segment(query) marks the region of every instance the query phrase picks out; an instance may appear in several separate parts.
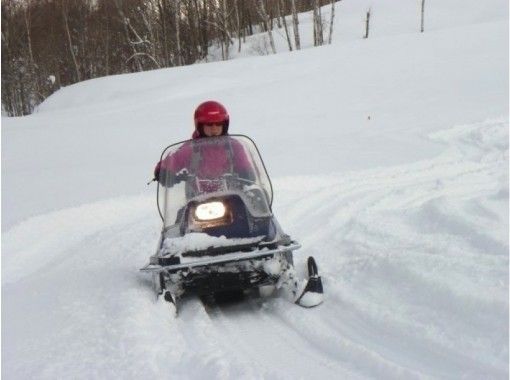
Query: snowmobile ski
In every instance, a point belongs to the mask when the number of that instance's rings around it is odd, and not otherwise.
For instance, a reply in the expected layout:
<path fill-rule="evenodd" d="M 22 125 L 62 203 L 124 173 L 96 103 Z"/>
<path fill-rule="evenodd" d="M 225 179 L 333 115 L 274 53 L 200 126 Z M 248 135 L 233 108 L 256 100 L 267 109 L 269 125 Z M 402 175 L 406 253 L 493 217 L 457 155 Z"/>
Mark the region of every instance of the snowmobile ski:
<path fill-rule="evenodd" d="M 309 308 L 314 307 L 320 305 L 323 301 L 323 287 L 321 278 L 318 274 L 317 266 L 314 258 L 310 256 L 307 263 L 309 275 L 309 278 L 303 291 L 295 302 L 297 304 L 302 307 Z"/>

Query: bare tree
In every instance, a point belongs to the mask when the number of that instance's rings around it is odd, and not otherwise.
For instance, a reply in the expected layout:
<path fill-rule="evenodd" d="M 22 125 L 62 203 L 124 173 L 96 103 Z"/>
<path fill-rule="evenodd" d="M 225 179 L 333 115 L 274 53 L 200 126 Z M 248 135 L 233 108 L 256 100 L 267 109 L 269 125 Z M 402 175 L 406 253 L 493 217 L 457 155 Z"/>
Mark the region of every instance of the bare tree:
<path fill-rule="evenodd" d="M 157 59 L 157 54 L 156 37 L 154 31 L 154 23 L 152 19 L 152 14 L 153 10 L 152 8 L 152 4 L 148 3 L 147 7 L 144 9 L 141 8 L 137 10 L 138 16 L 141 20 L 147 34 L 147 45 L 150 50 L 150 54 L 146 53 L 148 58 L 154 63 L 157 68 L 161 68 L 161 66 Z"/>
<path fill-rule="evenodd" d="M 371 8 L 369 8 L 366 14 L 365 27 L 365 33 L 364 37 L 366 40 L 369 36 L 369 27 L 371 12 Z"/>
<path fill-rule="evenodd" d="M 180 21 L 180 4 L 181 4 L 180 0 L 175 0 L 175 7 L 174 14 L 175 18 L 176 42 L 176 65 L 181 67 L 182 63 L 181 40 L 180 31 L 181 22 Z"/>
<path fill-rule="evenodd" d="M 322 17 L 321 13 L 320 0 L 314 0 L 313 5 L 313 30 L 314 42 L 314 46 L 319 46 L 323 45 L 323 34 Z"/>
<path fill-rule="evenodd" d="M 328 40 L 328 44 L 331 44 L 332 42 L 333 28 L 334 24 L 335 8 L 336 0 L 331 0 L 331 11 L 330 24 Z"/>
<path fill-rule="evenodd" d="M 164 2 L 166 0 L 158 0 L 157 6 L 158 8 L 158 12 L 161 37 L 161 46 L 164 66 L 168 66 L 170 62 L 168 44 L 169 36 L 169 32 L 167 26 L 167 8 Z"/>
<path fill-rule="evenodd" d="M 238 41 L 238 53 L 242 52 L 241 51 L 242 42 L 241 37 L 242 33 L 241 32 L 241 22 L 240 11 L 239 2 L 243 0 L 234 0 L 235 13 L 236 17 L 236 29 Z"/>
<path fill-rule="evenodd" d="M 208 12 L 212 14 L 212 19 L 206 21 L 208 24 L 214 27 L 214 29 L 218 35 L 217 40 L 221 49 L 222 56 L 222 60 L 228 60 L 230 56 L 230 46 L 233 42 L 229 28 L 229 18 L 234 9 L 228 13 L 226 5 L 226 0 L 221 0 L 223 1 L 219 4 L 219 8 L 213 8 Z"/>
<path fill-rule="evenodd" d="M 31 75 L 35 78 L 33 84 L 35 91 L 33 95 L 37 104 L 45 97 L 40 90 L 39 85 L 39 81 L 36 74 L 37 69 L 37 65 L 35 61 L 33 50 L 32 37 L 32 30 L 31 19 L 32 21 L 31 12 L 31 4 L 27 3 L 24 10 L 24 19 L 25 23 L 27 40 L 27 44 L 29 56 L 29 64 L 27 69 L 29 70 Z"/>
<path fill-rule="evenodd" d="M 420 32 L 423 33 L 424 31 L 424 16 L 425 0 L 422 0 L 421 3 L 421 23 Z"/>
<path fill-rule="evenodd" d="M 227 12 L 227 3 L 226 5 L 227 0 L 221 0 L 221 7 L 220 16 L 221 22 L 222 28 L 221 26 L 222 39 L 223 45 L 222 43 L 223 60 L 228 60 L 230 56 L 230 49 L 231 39 L 229 31 L 229 12 Z"/>
<path fill-rule="evenodd" d="M 265 5 L 264 0 L 259 0 L 257 4 L 258 4 L 258 8 L 257 9 L 263 21 L 264 26 L 268 34 L 270 44 L 271 48 L 273 54 L 276 54 L 276 50 L 273 36 L 272 32 L 272 28 L 268 14 L 267 14 Z"/>
<path fill-rule="evenodd" d="M 293 23 L 293 30 L 296 50 L 300 50 L 300 42 L 299 25 L 299 21 L 296 6 L 295 0 L 291 0 L 291 8 Z"/>
<path fill-rule="evenodd" d="M 288 28 L 286 20 L 285 14 L 286 13 L 282 12 L 282 8 L 284 8 L 284 4 L 283 0 L 277 0 L 277 9 L 278 17 L 281 17 L 284 28 L 287 41 L 289 49 L 289 52 L 293 50 Z"/>
<path fill-rule="evenodd" d="M 130 22 L 129 18 L 125 16 L 122 6 L 121 0 L 115 0 L 115 4 L 123 25 L 124 29 L 125 37 L 128 44 L 132 51 L 132 55 L 126 60 L 126 64 L 133 59 L 138 72 L 139 71 L 143 71 L 141 62 L 140 61 L 140 54 L 137 48 L 137 46 L 141 43 L 140 39 L 137 41 L 132 41 L 130 37 L 130 29 L 133 30 L 130 26 Z M 138 36 L 136 32 L 134 34 Z"/>
<path fill-rule="evenodd" d="M 27 2 L 24 12 L 24 17 L 26 29 L 27 37 L 28 50 L 29 52 L 31 63 L 34 64 L 34 58 L 32 46 L 31 29 L 31 4 Z"/>
<path fill-rule="evenodd" d="M 73 45 L 69 28 L 67 13 L 67 11 L 68 13 L 66 0 L 62 0 L 61 3 L 61 7 L 64 24 L 66 34 L 68 42 L 69 51 L 73 61 L 77 80 L 79 83 L 81 80 L 81 76 L 79 67 L 78 62 L 76 56 L 75 49 Z"/>

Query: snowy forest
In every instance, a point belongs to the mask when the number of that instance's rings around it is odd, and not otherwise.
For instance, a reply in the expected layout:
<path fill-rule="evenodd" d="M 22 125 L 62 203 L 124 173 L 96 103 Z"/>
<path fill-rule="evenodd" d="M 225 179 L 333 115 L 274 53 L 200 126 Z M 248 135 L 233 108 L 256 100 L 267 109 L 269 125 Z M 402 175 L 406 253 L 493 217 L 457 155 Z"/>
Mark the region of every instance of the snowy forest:
<path fill-rule="evenodd" d="M 240 51 L 245 37 L 261 32 L 267 32 L 270 43 L 266 53 L 276 53 L 271 31 L 275 27 L 284 28 L 289 50 L 300 49 L 298 12 L 314 10 L 314 45 L 321 45 L 328 41 L 327 29 L 332 20 L 325 20 L 321 14 L 321 7 L 337 0 L 88 0 L 2 0 L 2 111 L 10 117 L 30 114 L 38 104 L 61 87 L 89 79 L 116 74 L 137 72 L 209 61 L 209 50 L 214 46 L 221 51 L 221 60 L 228 60 L 232 50 Z"/>

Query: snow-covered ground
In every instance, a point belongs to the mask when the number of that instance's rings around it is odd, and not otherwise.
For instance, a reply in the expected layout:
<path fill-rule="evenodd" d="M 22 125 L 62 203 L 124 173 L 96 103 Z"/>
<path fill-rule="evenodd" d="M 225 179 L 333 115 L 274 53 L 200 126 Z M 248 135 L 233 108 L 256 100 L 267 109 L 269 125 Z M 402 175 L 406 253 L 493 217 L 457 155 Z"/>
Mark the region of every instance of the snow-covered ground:
<path fill-rule="evenodd" d="M 285 54 L 285 40 L 279 35 L 277 55 L 242 59 L 91 80 L 63 89 L 43 103 L 36 114 L 21 118 L 2 118 L 2 376 L 7 379 L 44 378 L 249 378 L 253 379 L 338 378 L 508 378 L 508 5 L 507 1 L 427 1 L 426 33 L 419 35 L 419 2 L 344 0 L 337 4 L 334 44 Z M 325 303 L 314 310 L 301 309 L 280 298 L 256 299 L 206 310 L 197 299 L 185 300 L 179 319 L 172 320 L 164 304 L 155 303 L 148 277 L 138 271 L 157 245 L 160 224 L 154 203 L 154 187 L 145 187 L 162 148 L 168 143 L 190 137 L 193 109 L 199 102 L 210 98 L 221 100 L 232 113 L 231 131 L 251 135 L 257 142 L 275 184 L 275 213 L 285 230 L 304 245 L 294 259 L 301 272 L 308 254 L 317 257 L 325 288 Z M 372 5 L 372 37 L 363 41 L 363 14 Z M 304 46 L 310 46 L 307 15 L 301 16 Z"/>

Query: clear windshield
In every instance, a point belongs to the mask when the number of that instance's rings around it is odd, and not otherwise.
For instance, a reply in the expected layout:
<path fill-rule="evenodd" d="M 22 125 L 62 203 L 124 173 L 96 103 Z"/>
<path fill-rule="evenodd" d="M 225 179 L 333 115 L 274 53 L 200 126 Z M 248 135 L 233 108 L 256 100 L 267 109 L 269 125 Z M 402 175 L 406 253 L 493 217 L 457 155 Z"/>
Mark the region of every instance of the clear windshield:
<path fill-rule="evenodd" d="M 175 224 L 178 213 L 191 199 L 204 200 L 210 197 L 227 194 L 236 194 L 242 197 L 252 214 L 260 217 L 270 215 L 270 206 L 273 196 L 270 182 L 257 149 L 252 141 L 244 136 L 231 135 L 190 140 L 169 147 L 165 154 L 161 163 L 160 176 L 161 180 L 159 206 L 164 219 L 165 228 Z"/>

